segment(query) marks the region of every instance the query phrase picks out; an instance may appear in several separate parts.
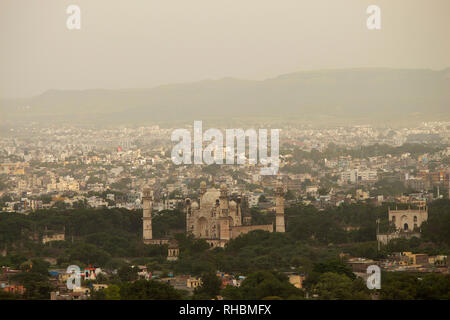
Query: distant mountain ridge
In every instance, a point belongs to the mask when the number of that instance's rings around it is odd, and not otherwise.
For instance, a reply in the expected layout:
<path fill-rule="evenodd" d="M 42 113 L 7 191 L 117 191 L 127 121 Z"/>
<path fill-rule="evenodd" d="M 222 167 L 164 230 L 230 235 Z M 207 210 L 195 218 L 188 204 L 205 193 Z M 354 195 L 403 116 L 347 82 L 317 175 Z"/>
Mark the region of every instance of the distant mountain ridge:
<path fill-rule="evenodd" d="M 438 71 L 419 69 L 348 69 L 299 72 L 282 75 L 261 81 L 243 80 L 228 78 L 162 86 L 148 89 L 132 89 L 110 90 L 102 89 L 80 90 L 51 90 L 29 99 L 2 101 L 0 105 L 0 113 L 7 119 L 36 119 L 36 121 L 83 121 L 128 122 L 184 120 L 214 118 L 265 117 L 308 118 L 323 119 L 330 118 L 343 119 L 364 118 L 381 120 L 396 117 L 413 117 L 432 116 L 438 119 L 450 116 L 450 68 Z"/>

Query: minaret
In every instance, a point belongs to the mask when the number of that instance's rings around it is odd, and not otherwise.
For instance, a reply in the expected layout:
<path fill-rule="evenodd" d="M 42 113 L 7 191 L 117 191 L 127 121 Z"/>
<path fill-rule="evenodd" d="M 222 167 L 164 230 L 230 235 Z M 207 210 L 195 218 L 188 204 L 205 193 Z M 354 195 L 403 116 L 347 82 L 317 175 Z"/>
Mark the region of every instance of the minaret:
<path fill-rule="evenodd" d="M 239 195 L 236 200 L 236 215 L 238 219 L 242 222 L 242 208 L 241 210 L 242 197 Z"/>
<path fill-rule="evenodd" d="M 284 190 L 282 185 L 281 182 L 277 182 L 276 193 L 276 232 L 280 232 L 284 233 L 285 231 L 284 209 Z"/>
<path fill-rule="evenodd" d="M 152 240 L 152 207 L 151 190 L 148 188 L 144 189 L 142 200 L 143 202 L 143 243 L 147 243 L 148 240 Z"/>
<path fill-rule="evenodd" d="M 220 203 L 220 215 L 226 217 L 228 217 L 229 213 L 229 200 L 227 186 L 224 184 L 223 183 L 220 187 L 220 197 L 219 195 Z"/>
<path fill-rule="evenodd" d="M 206 193 L 207 189 L 206 183 L 205 181 L 201 181 L 200 184 L 199 198 L 198 202 L 199 206 L 200 209 L 202 205 L 201 200 L 202 196 Z"/>
<path fill-rule="evenodd" d="M 187 233 L 195 231 L 191 228 L 191 225 L 193 229 L 192 207 L 190 198 L 186 198 L 185 201 L 185 208 L 186 224 L 186 231 Z"/>
<path fill-rule="evenodd" d="M 229 240 L 231 236 L 230 231 L 229 207 L 229 203 L 228 192 L 227 188 L 225 184 L 222 184 L 220 188 L 219 204 L 220 214 L 219 212 L 220 235 L 220 239 L 225 240 Z"/>

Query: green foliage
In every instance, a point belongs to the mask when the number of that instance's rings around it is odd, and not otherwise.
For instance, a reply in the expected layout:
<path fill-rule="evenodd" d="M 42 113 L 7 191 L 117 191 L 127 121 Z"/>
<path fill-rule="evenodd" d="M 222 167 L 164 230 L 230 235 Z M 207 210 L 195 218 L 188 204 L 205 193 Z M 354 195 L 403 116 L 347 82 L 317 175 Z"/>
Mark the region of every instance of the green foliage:
<path fill-rule="evenodd" d="M 152 220 L 152 224 L 154 232 L 153 236 L 156 238 L 167 237 L 171 235 L 172 231 L 177 230 L 183 232 L 186 228 L 186 219 L 185 215 L 182 211 L 178 210 L 168 211 L 170 210 L 164 210 L 158 213 L 153 214 Z"/>
<path fill-rule="evenodd" d="M 262 212 L 254 208 L 250 208 L 250 212 L 252 223 L 252 224 L 256 225 L 273 224 L 275 220 L 275 216 L 274 212 L 270 211 Z"/>
<path fill-rule="evenodd" d="M 376 144 L 365 146 L 361 146 L 358 148 L 348 148 L 330 143 L 323 152 L 314 149 L 310 152 L 304 151 L 296 148 L 293 153 L 295 159 L 308 159 L 317 162 L 325 158 L 330 159 L 337 158 L 341 156 L 346 156 L 350 155 L 354 158 L 365 158 L 388 154 L 395 155 L 400 155 L 404 153 L 410 153 L 414 157 L 426 153 L 434 153 L 444 148 L 438 145 L 406 143 L 398 147 L 382 144 Z"/>
<path fill-rule="evenodd" d="M 402 272 L 400 273 L 382 273 L 381 279 L 382 283 L 381 292 L 381 298 L 385 300 L 411 300 L 415 298 L 417 292 L 418 282 L 417 277 L 411 274 Z"/>
<path fill-rule="evenodd" d="M 2 290 L 0 290 L 0 300 L 16 300 L 20 298 L 20 297 L 14 294 L 6 292 Z"/>
<path fill-rule="evenodd" d="M 354 204 L 352 205 L 342 205 L 335 208 L 331 208 L 321 211 L 312 206 L 299 206 L 288 208 L 286 214 L 287 233 L 297 240 L 308 241 L 312 239 L 316 242 L 324 244 L 334 243 L 344 243 L 353 242 L 372 241 L 376 240 L 376 218 L 387 220 L 387 207 L 375 207 L 365 204 Z M 355 230 L 346 231 L 346 226 L 353 226 Z"/>
<path fill-rule="evenodd" d="M 109 287 L 105 289 L 105 298 L 108 300 L 119 300 L 121 299 L 120 292 L 120 287 L 116 285 L 110 285 Z"/>
<path fill-rule="evenodd" d="M 389 179 L 384 179 L 375 183 L 374 187 L 376 188 L 376 191 L 372 191 L 370 195 L 381 195 L 385 196 L 396 195 L 401 195 L 407 192 L 408 190 L 405 186 L 403 182 L 401 181 Z"/>
<path fill-rule="evenodd" d="M 49 264 L 42 260 L 38 259 L 34 259 L 27 263 L 27 267 L 21 272 L 11 277 L 11 281 L 19 283 L 25 287 L 25 292 L 24 299 L 49 299 L 50 295 L 51 287 L 48 281 L 48 268 Z"/>
<path fill-rule="evenodd" d="M 120 296 L 122 300 L 179 300 L 184 298 L 183 294 L 181 291 L 174 289 L 171 285 L 164 283 L 152 280 L 148 281 L 144 280 L 138 280 L 131 283 L 122 283 L 120 287 Z"/>
<path fill-rule="evenodd" d="M 433 299 L 442 300 L 446 300 L 450 299 L 450 275 L 446 274 L 418 274 L 402 272 L 383 272 L 381 278 L 381 298 L 388 300 L 414 300 L 419 299 L 428 300 Z"/>
<path fill-rule="evenodd" d="M 288 190 L 285 195 L 285 199 L 288 200 L 294 200 L 296 197 L 293 191 L 292 190 Z"/>
<path fill-rule="evenodd" d="M 351 256 L 356 257 L 364 257 L 370 259 L 376 259 L 382 257 L 382 254 L 378 252 L 377 247 L 377 243 L 376 241 L 372 241 L 370 242 L 366 242 L 358 243 L 350 247 L 345 249 L 345 252 L 349 253 Z"/>
<path fill-rule="evenodd" d="M 7 186 L 7 182 L 5 178 L 1 176 L 0 177 L 0 191 L 1 191 L 5 190 Z"/>
<path fill-rule="evenodd" d="M 332 272 L 324 272 L 320 277 L 317 283 L 314 287 L 313 292 L 318 295 L 318 298 L 322 300 L 365 300 L 370 299 L 369 291 L 361 278 L 356 279 L 352 280 L 348 276 L 344 274 L 340 274 Z"/>
<path fill-rule="evenodd" d="M 332 261 L 316 263 L 313 268 L 313 272 L 322 273 L 320 274 L 327 273 L 332 273 L 341 274 L 346 276 L 353 281 L 356 277 L 353 273 L 352 271 L 344 262 L 336 260 L 330 260 Z"/>
<path fill-rule="evenodd" d="M 133 281 L 137 280 L 138 276 L 138 269 L 127 265 L 122 267 L 118 270 L 118 275 L 121 281 L 125 282 L 129 281 Z"/>
<path fill-rule="evenodd" d="M 29 256 L 46 256 L 58 258 L 60 264 L 65 265 L 75 262 L 83 264 L 96 264 L 104 266 L 114 257 L 153 257 L 159 261 L 165 258 L 167 254 L 167 246 L 161 246 L 143 245 L 142 240 L 142 227 L 141 212 L 131 211 L 120 209 L 105 209 L 101 210 L 87 209 L 79 209 L 67 211 L 43 210 L 25 215 L 21 215 L 13 213 L 0 213 L 0 250 L 7 246 L 10 254 L 19 254 Z M 50 230 L 61 231 L 65 228 L 66 241 L 54 242 L 44 245 L 32 239 L 36 237 L 41 238 L 46 227 Z M 179 223 L 180 212 L 167 211 L 160 214 L 156 222 L 163 221 L 169 221 L 165 223 L 167 231 L 174 226 L 173 219 Z M 17 265 L 15 261 L 6 261 L 4 265 Z"/>
<path fill-rule="evenodd" d="M 139 280 L 132 282 L 120 282 L 116 284 L 111 284 L 107 288 L 97 291 L 91 291 L 91 300 L 176 300 L 185 299 L 186 297 L 183 291 L 174 289 L 171 285 L 162 282 L 151 280 L 150 281 L 144 280 Z"/>
<path fill-rule="evenodd" d="M 103 289 L 97 291 L 91 290 L 91 295 L 90 299 L 93 300 L 121 300 L 120 291 L 120 286 L 119 286 L 115 284 L 110 284 L 107 288 Z"/>
<path fill-rule="evenodd" d="M 58 258 L 58 263 L 70 263 L 73 261 L 80 261 L 86 265 L 90 264 L 95 265 L 105 265 L 111 257 L 110 254 L 94 245 L 87 243 L 83 242 L 79 242 L 74 244 L 71 248 L 66 250 L 64 256 Z"/>
<path fill-rule="evenodd" d="M 221 287 L 221 281 L 216 275 L 214 272 L 208 272 L 201 275 L 202 284 L 201 286 L 195 289 L 193 298 L 198 300 L 201 299 L 212 299 L 219 295 Z"/>
<path fill-rule="evenodd" d="M 303 282 L 304 287 L 310 289 L 317 285 L 320 280 L 321 276 L 326 273 L 331 273 L 346 276 L 349 280 L 353 280 L 357 277 L 353 273 L 351 269 L 343 262 L 339 260 L 329 260 L 325 262 L 320 262 L 314 263 L 312 269 L 308 274 L 307 279 Z"/>
<path fill-rule="evenodd" d="M 430 300 L 450 300 L 450 275 L 444 274 L 431 273 L 423 276 L 419 277 L 418 288 L 416 292 L 416 299 Z"/>
<path fill-rule="evenodd" d="M 241 236 L 228 242 L 221 260 L 218 269 L 226 271 L 240 271 L 245 273 L 254 272 L 260 270 L 271 270 L 278 267 L 288 268 L 290 264 L 290 259 L 293 254 L 299 251 L 300 248 L 296 249 L 294 242 L 291 241 L 286 234 L 276 233 L 271 233 L 264 231 L 257 230 Z"/>
<path fill-rule="evenodd" d="M 295 287 L 289 282 L 287 277 L 281 273 L 266 271 L 257 271 L 259 272 L 252 273 L 243 281 L 240 287 L 233 287 L 227 286 L 222 293 L 225 299 L 243 299 L 258 300 L 266 298 L 276 298 L 276 297 L 284 299 L 302 299 L 304 295 L 303 291 Z"/>
<path fill-rule="evenodd" d="M 422 225 L 423 234 L 423 238 L 436 243 L 441 244 L 445 244 L 446 246 L 450 246 L 450 199 L 442 199 L 434 202 L 432 204 L 429 208 L 429 214 L 428 221 Z"/>
<path fill-rule="evenodd" d="M 212 165 L 207 165 L 202 167 L 202 171 L 207 174 L 209 174 L 213 176 L 217 175 L 221 169 L 221 166 L 218 164 L 210 164 Z"/>
<path fill-rule="evenodd" d="M 125 190 L 129 189 L 129 185 L 131 184 L 131 178 L 123 178 L 117 182 L 111 184 L 110 187 L 115 190 Z"/>
<path fill-rule="evenodd" d="M 281 168 L 281 171 L 284 172 L 294 174 L 310 173 L 311 172 L 311 168 L 309 165 L 301 164 L 298 164 L 290 166 L 285 166 Z"/>
<path fill-rule="evenodd" d="M 174 270 L 178 273 L 186 273 L 196 275 L 200 275 L 207 272 L 212 272 L 216 270 L 213 258 L 213 252 L 208 250 L 210 247 L 206 241 L 202 239 L 195 239 L 191 234 L 186 236 L 183 232 L 175 235 L 175 239 L 178 241 L 180 252 L 179 259 L 174 264 Z"/>
<path fill-rule="evenodd" d="M 422 228 L 424 237 L 420 238 L 394 240 L 379 253 L 376 247 L 376 218 L 387 222 L 387 206 L 376 207 L 365 204 L 344 205 L 320 211 L 311 206 L 299 206 L 286 209 L 287 233 L 271 233 L 264 231 L 254 231 L 230 240 L 224 248 L 211 249 L 206 241 L 183 233 L 173 233 L 177 230 L 185 230 L 185 217 L 181 211 L 164 211 L 154 215 L 154 230 L 159 229 L 160 234 L 155 236 L 174 236 L 179 243 L 180 255 L 178 261 L 166 261 L 167 246 L 142 244 L 142 227 L 141 212 L 118 209 L 102 210 L 80 209 L 60 212 L 43 210 L 27 215 L 0 213 L 0 248 L 8 246 L 9 255 L 0 259 L 0 264 L 24 269 L 16 278 L 29 288 L 29 297 L 36 300 L 48 296 L 46 265 L 35 261 L 32 269 L 27 269 L 27 257 L 57 257 L 59 265 L 77 264 L 81 266 L 91 264 L 119 271 L 112 281 L 121 288 L 118 297 L 116 289 L 111 289 L 110 297 L 121 298 L 132 296 L 121 282 L 137 280 L 135 273 L 122 258 L 127 258 L 133 265 L 144 264 L 152 270 L 164 270 L 182 274 L 190 274 L 207 278 L 218 270 L 241 275 L 264 274 L 249 282 L 247 291 L 255 297 L 270 299 L 302 298 L 302 294 L 297 291 L 280 296 L 279 288 L 284 288 L 284 281 L 265 273 L 275 270 L 281 272 L 294 270 L 308 275 L 304 285 L 307 289 L 323 291 L 319 298 L 327 297 L 324 290 L 330 286 L 330 274 L 347 277 L 348 281 L 340 277 L 330 299 L 338 297 L 350 298 L 342 293 L 343 288 L 350 288 L 351 299 L 363 299 L 367 297 L 361 285 L 347 266 L 338 260 L 339 253 L 344 252 L 368 258 L 380 258 L 394 251 L 405 251 L 446 254 L 450 243 L 448 236 L 450 209 L 450 200 L 438 200 L 429 205 L 429 220 Z M 448 278 L 439 278 L 439 285 L 430 285 L 434 280 L 423 276 L 421 281 L 407 278 L 397 280 L 406 283 L 390 293 L 384 292 L 386 299 L 409 297 L 416 299 L 443 297 Z M 46 226 L 50 230 L 61 230 L 65 227 L 67 241 L 55 242 L 45 245 L 31 239 L 36 235 L 41 238 Z M 206 280 L 204 288 L 196 290 L 196 297 L 203 299 L 212 298 L 218 294 L 213 281 Z M 273 222 L 273 214 L 252 209 L 253 222 L 264 224 Z M 227 287 L 222 294 L 229 298 L 248 298 L 240 288 Z M 140 283 L 141 296 L 154 296 Z M 95 293 L 97 299 L 106 298 L 107 291 Z M 349 231 L 345 229 L 349 226 L 355 227 Z M 386 285 L 389 290 L 389 275 Z M 261 295 L 256 293 L 261 288 Z"/>

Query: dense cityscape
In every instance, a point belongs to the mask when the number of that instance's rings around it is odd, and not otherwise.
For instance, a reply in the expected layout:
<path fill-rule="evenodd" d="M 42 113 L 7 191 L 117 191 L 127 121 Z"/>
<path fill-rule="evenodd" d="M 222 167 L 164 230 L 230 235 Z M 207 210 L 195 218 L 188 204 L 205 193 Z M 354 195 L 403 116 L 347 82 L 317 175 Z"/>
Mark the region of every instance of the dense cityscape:
<path fill-rule="evenodd" d="M 0 0 L 0 308 L 2 316 L 30 313 L 57 316 L 106 317 L 108 312 L 121 319 L 133 315 L 172 319 L 291 318 L 328 313 L 335 316 L 411 318 L 422 312 L 446 315 L 450 298 L 450 102 L 450 0 L 379 0 L 369 1 L 254 0 L 236 1 L 212 0 L 168 1 L 128 0 Z"/>
<path fill-rule="evenodd" d="M 280 130 L 280 169 L 277 175 L 260 175 L 259 164 L 231 165 L 175 165 L 171 159 L 170 127 L 150 126 L 95 129 L 77 126 L 41 127 L 35 124 L 4 128 L 0 143 L 0 241 L 2 273 L 0 278 L 2 298 L 21 299 L 235 299 L 260 299 L 270 297 L 288 299 L 448 299 L 449 283 L 447 256 L 449 249 L 448 228 L 450 209 L 450 122 L 428 122 L 412 127 L 382 128 L 366 125 L 322 128 L 288 124 Z M 219 223 L 209 230 L 208 222 L 190 219 L 191 208 L 200 214 L 219 203 L 236 215 L 226 230 Z M 381 290 L 366 289 L 367 269 L 370 265 L 378 265 L 383 273 Z M 66 283 L 70 275 L 66 268 L 71 265 L 80 266 L 81 286 L 68 289 Z M 439 280 L 441 287 L 423 293 L 419 279 Z M 146 234 L 146 209 L 150 233 Z M 405 285 L 415 287 L 410 290 L 400 289 Z M 260 290 L 269 284 L 271 289 Z"/>

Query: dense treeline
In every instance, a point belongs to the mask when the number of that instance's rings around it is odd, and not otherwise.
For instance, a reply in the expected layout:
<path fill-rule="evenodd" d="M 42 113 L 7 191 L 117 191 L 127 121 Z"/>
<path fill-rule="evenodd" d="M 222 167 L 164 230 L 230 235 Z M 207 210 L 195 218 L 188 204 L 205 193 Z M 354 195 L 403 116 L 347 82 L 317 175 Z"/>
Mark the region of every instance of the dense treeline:
<path fill-rule="evenodd" d="M 316 242 L 324 244 L 333 243 L 340 243 L 370 241 L 376 240 L 376 219 L 379 218 L 384 221 L 387 221 L 387 208 L 383 207 L 376 207 L 361 204 L 343 205 L 338 207 L 320 211 L 311 206 L 306 207 L 302 206 L 286 209 L 286 222 L 287 232 L 291 234 L 296 240 L 316 240 Z"/>
<path fill-rule="evenodd" d="M 325 159 L 330 159 L 337 158 L 341 156 L 351 156 L 354 158 L 365 158 L 388 154 L 396 156 L 406 153 L 410 153 L 414 157 L 426 153 L 434 153 L 447 147 L 445 146 L 439 145 L 407 143 L 397 147 L 384 144 L 375 144 L 367 146 L 361 146 L 357 148 L 348 148 L 330 143 L 325 150 L 321 152 L 315 149 L 309 152 L 296 149 L 293 153 L 295 159 L 308 159 L 318 161 Z M 285 151 L 281 150 L 281 154 L 290 153 L 293 151 Z"/>
<path fill-rule="evenodd" d="M 400 251 L 424 252 L 430 254 L 447 253 L 450 245 L 449 233 L 450 223 L 450 200 L 438 200 L 429 206 L 429 221 L 423 225 L 423 235 L 421 239 L 414 238 L 410 240 L 400 239 L 392 242 L 378 251 L 376 243 L 376 219 L 382 220 L 380 228 L 388 228 L 387 219 L 387 207 L 376 207 L 364 204 L 345 205 L 320 211 L 311 206 L 303 206 L 293 207 L 286 210 L 287 232 L 283 234 L 255 231 L 230 241 L 226 247 L 211 250 L 205 241 L 192 239 L 181 233 L 175 234 L 180 246 L 180 259 L 175 262 L 166 262 L 167 246 L 147 245 L 142 244 L 142 227 L 141 212 L 120 209 L 106 210 L 81 209 L 69 211 L 40 211 L 26 215 L 7 213 L 0 213 L 0 249 L 7 248 L 8 256 L 0 258 L 2 264 L 16 266 L 33 257 L 52 257 L 57 259 L 57 264 L 62 267 L 74 263 L 79 265 L 96 264 L 108 269 L 115 269 L 123 265 L 124 257 L 137 263 L 146 264 L 155 270 L 170 269 L 178 273 L 188 273 L 200 275 L 204 272 L 219 270 L 230 272 L 252 273 L 261 270 L 288 270 L 292 267 L 310 271 L 314 263 L 335 258 L 342 252 L 369 258 L 381 258 L 391 252 Z M 154 214 L 153 228 L 155 237 L 165 237 L 185 229 L 185 220 L 183 212 L 175 210 Z M 61 231 L 65 228 L 66 240 L 43 244 L 39 240 L 44 233 L 46 226 L 50 230 Z M 273 219 L 273 214 L 264 214 L 254 210 L 250 213 L 258 223 L 270 223 Z"/>
<path fill-rule="evenodd" d="M 98 210 L 90 209 L 77 209 L 75 210 L 43 210 L 37 211 L 28 215 L 23 215 L 15 213 L 0 213 L 0 245 L 8 244 L 34 237 L 42 237 L 46 228 L 51 231 L 58 232 L 66 231 L 64 232 L 69 239 L 90 236 L 97 233 L 114 235 L 119 238 L 129 239 L 133 238 L 137 239 L 142 237 L 142 211 L 131 211 L 124 209 L 102 209 Z M 154 214 L 153 224 L 155 232 L 155 237 L 169 236 L 171 230 L 176 229 L 185 230 L 185 217 L 183 213 L 177 210 L 172 211 L 164 211 Z"/>
<path fill-rule="evenodd" d="M 304 291 L 293 286 L 288 280 L 287 276 L 281 273 L 268 271 L 259 271 L 250 274 L 243 282 L 240 287 L 227 286 L 222 293 L 226 299 L 241 300 L 258 300 L 263 299 L 267 300 L 280 299 L 296 299 L 294 300 L 305 299 Z"/>
<path fill-rule="evenodd" d="M 380 219 L 380 232 L 387 232 L 393 230 L 388 221 L 388 205 L 378 207 L 365 204 L 354 204 L 350 205 L 344 205 L 320 211 L 311 206 L 306 207 L 300 206 L 286 209 L 286 218 L 287 232 L 292 235 L 295 239 L 303 240 L 314 239 L 317 243 L 326 244 L 330 243 L 339 244 L 372 241 L 376 240 L 377 219 Z M 450 235 L 448 231 L 450 228 L 450 200 L 446 199 L 441 199 L 435 201 L 428 206 L 428 221 L 422 225 L 422 241 L 427 242 L 431 242 L 444 247 L 450 247 Z M 406 209 L 408 205 L 398 205 L 398 209 Z"/>
<path fill-rule="evenodd" d="M 81 266 L 89 264 L 95 264 L 103 266 L 110 264 L 111 269 L 118 265 L 115 258 L 134 257 L 154 257 L 159 260 L 164 259 L 167 252 L 167 246 L 155 246 L 142 244 L 142 212 L 119 209 L 106 210 L 79 209 L 67 211 L 39 211 L 26 215 L 11 213 L 0 213 L 0 249 L 7 249 L 8 256 L 0 259 L 5 264 L 17 265 L 16 260 L 20 262 L 27 257 L 53 257 L 58 259 L 58 264 L 63 266 L 75 262 Z M 163 235 L 168 235 L 172 229 L 180 229 L 180 221 L 184 221 L 184 215 L 177 211 L 168 211 L 155 215 L 154 226 Z M 66 241 L 57 241 L 43 245 L 40 241 L 45 233 L 46 227 L 49 232 L 64 232 Z"/>
<path fill-rule="evenodd" d="M 450 245 L 450 199 L 441 199 L 433 202 L 429 207 L 429 215 L 428 220 L 422 227 L 424 238 L 425 239 L 432 242 L 447 246 L 448 248 Z"/>
<path fill-rule="evenodd" d="M 431 273 L 429 274 L 419 274 L 400 272 L 382 272 L 381 279 L 381 298 L 388 300 L 450 300 L 450 275 L 446 274 Z"/>
<path fill-rule="evenodd" d="M 361 204 L 347 205 L 320 211 L 311 206 L 298 206 L 286 210 L 287 233 L 271 233 L 263 231 L 254 231 L 229 241 L 225 248 L 210 249 L 206 241 L 173 231 L 184 230 L 184 214 L 179 211 L 165 211 L 154 215 L 154 228 L 159 236 L 173 235 L 179 242 L 180 254 L 178 261 L 167 261 L 167 246 L 147 245 L 142 244 L 141 213 L 122 209 L 106 210 L 40 211 L 27 215 L 0 213 L 0 249 L 7 247 L 8 255 L 0 258 L 0 265 L 8 265 L 22 270 L 14 279 L 26 287 L 28 299 L 46 299 L 51 289 L 48 284 L 48 263 L 41 258 L 55 257 L 60 268 L 73 263 L 82 266 L 94 264 L 108 270 L 118 270 L 108 289 L 92 296 L 96 299 L 180 299 L 186 297 L 186 293 L 174 289 L 168 285 L 152 281 L 139 281 L 136 272 L 130 265 L 145 264 L 152 270 L 200 276 L 205 280 L 203 286 L 194 292 L 194 299 L 209 299 L 221 294 L 227 299 L 304 299 L 306 294 L 323 299 L 370 299 L 370 293 L 361 279 L 356 278 L 351 271 L 340 259 L 341 253 L 370 258 L 381 258 L 392 252 L 407 251 L 441 254 L 448 252 L 449 242 L 450 200 L 438 200 L 429 206 L 429 221 L 423 225 L 423 239 L 397 239 L 378 251 L 375 239 L 377 218 L 387 221 L 387 208 Z M 391 275 L 383 275 L 382 299 L 448 299 L 449 275 Z M 228 288 L 221 290 L 215 276 L 217 270 L 247 277 L 240 288 Z M 65 230 L 66 241 L 57 241 L 43 245 L 38 241 L 46 229 L 51 230 Z M 293 287 L 282 273 L 292 271 L 308 275 L 304 290 Z M 258 217 L 258 211 L 254 210 L 250 213 L 262 223 L 270 223 L 274 214 L 262 214 Z M 16 297 L 2 293 L 1 299 L 12 299 Z"/>
<path fill-rule="evenodd" d="M 220 270 L 225 272 L 246 274 L 262 270 L 290 270 L 290 266 L 309 266 L 315 261 L 337 257 L 340 251 L 335 248 L 321 247 L 315 247 L 295 241 L 292 241 L 287 234 L 271 233 L 264 231 L 254 231 L 230 241 L 225 248 L 216 248 L 210 251 L 206 242 L 181 235 L 176 235 L 180 245 L 180 256 L 177 262 L 173 263 L 174 270 L 179 273 L 190 273 L 199 275 L 205 272 L 209 272 Z"/>
<path fill-rule="evenodd" d="M 153 280 L 148 281 L 144 280 L 138 280 L 133 282 L 121 282 L 111 285 L 107 288 L 96 292 L 94 291 L 91 292 L 91 299 L 96 300 L 175 300 L 186 299 L 186 292 L 174 289 L 171 285 Z"/>

